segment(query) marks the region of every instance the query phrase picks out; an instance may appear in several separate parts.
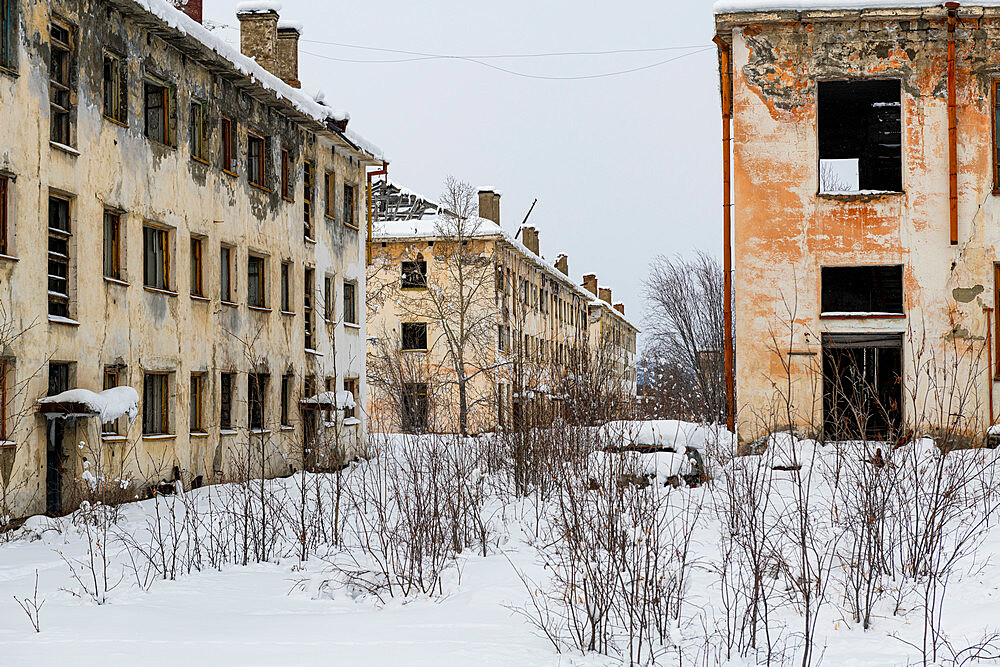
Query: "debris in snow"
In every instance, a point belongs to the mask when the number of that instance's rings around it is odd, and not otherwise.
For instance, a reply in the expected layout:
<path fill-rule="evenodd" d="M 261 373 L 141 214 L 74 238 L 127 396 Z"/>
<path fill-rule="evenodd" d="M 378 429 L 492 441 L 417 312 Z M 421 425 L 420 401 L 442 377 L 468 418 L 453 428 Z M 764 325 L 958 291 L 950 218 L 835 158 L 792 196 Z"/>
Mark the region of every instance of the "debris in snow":
<path fill-rule="evenodd" d="M 133 388 L 128 386 L 120 386 L 97 393 L 86 389 L 72 389 L 53 396 L 42 398 L 38 402 L 42 404 L 79 403 L 91 410 L 99 417 L 102 423 L 109 423 L 127 414 L 131 425 L 139 415 L 137 407 L 139 398 L 137 391 Z"/>

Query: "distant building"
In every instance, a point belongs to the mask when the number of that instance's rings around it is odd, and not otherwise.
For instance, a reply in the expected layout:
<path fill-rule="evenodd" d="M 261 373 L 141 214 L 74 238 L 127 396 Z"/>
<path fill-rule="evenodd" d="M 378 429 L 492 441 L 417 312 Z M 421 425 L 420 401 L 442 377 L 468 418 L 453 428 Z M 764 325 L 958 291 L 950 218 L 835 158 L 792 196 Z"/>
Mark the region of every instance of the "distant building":
<path fill-rule="evenodd" d="M 4 408 L 0 425 L 1 515 L 70 510 L 85 464 L 92 475 L 122 476 L 138 487 L 176 478 L 191 486 L 238 476 L 234 457 L 251 437 L 268 441 L 255 471 L 274 476 L 301 466 L 310 412 L 299 410 L 300 400 L 330 388 L 364 400 L 365 272 L 364 191 L 367 165 L 382 164 L 377 150 L 347 128 L 348 116 L 299 91 L 297 51 L 300 26 L 281 21 L 269 3 L 250 3 L 240 15 L 242 54 L 201 25 L 201 1 L 183 3 L 188 16 L 161 0 L 96 0 L 92 2 L 16 0 L 0 3 L 0 273 L 0 381 Z M 138 420 L 131 428 L 124 418 L 103 425 L 75 393 L 56 403 L 37 404 L 37 399 L 79 387 L 96 392 L 124 384 L 139 393 Z M 340 422 L 347 452 L 356 451 L 364 436 L 364 416 L 360 410 Z M 99 460 L 115 469 L 94 470 Z"/>
<path fill-rule="evenodd" d="M 500 194 L 490 188 L 479 190 L 479 216 L 470 221 L 462 241 L 456 233 L 454 218 L 432 201 L 391 183 L 380 183 L 375 192 L 376 221 L 373 237 L 373 265 L 369 270 L 370 302 L 369 325 L 369 415 L 375 429 L 457 431 L 457 376 L 440 316 L 431 303 L 435 290 L 456 294 L 455 254 L 464 242 L 476 283 L 468 319 L 475 323 L 467 344 L 466 374 L 474 378 L 469 388 L 470 432 L 516 427 L 566 413 L 565 407 L 585 375 L 601 377 L 602 390 L 625 401 L 634 398 L 636 389 L 635 348 L 637 329 L 625 316 L 623 304 L 612 304 L 610 288 L 598 288 L 596 275 L 585 276 L 583 286 L 569 278 L 568 257 L 560 254 L 553 264 L 541 257 L 537 228 L 522 226 L 515 238 L 500 227 Z M 481 258 L 486 270 L 476 272 L 476 258 Z"/>

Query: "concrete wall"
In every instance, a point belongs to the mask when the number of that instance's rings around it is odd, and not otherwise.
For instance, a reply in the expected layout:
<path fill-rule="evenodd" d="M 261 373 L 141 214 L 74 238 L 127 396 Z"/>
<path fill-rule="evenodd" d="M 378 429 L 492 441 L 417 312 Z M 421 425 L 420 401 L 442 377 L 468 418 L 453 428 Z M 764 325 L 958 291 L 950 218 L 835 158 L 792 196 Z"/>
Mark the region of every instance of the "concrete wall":
<path fill-rule="evenodd" d="M 10 437 L 16 453 L 6 501 L 16 515 L 45 510 L 46 424 L 35 412 L 35 400 L 46 394 L 49 361 L 73 362 L 71 385 L 101 391 L 104 366 L 122 366 L 122 381 L 142 392 L 144 371 L 170 372 L 170 437 L 141 437 L 141 416 L 116 447 L 130 450 L 136 485 L 160 480 L 178 466 L 184 479 L 218 480 L 233 473 L 229 454 L 246 443 L 248 340 L 263 371 L 270 374 L 265 417 L 272 454 L 269 473 L 280 474 L 301 463 L 302 433 L 298 403 L 305 375 L 335 377 L 340 389 L 344 377 L 358 377 L 362 405 L 364 393 L 364 228 L 352 230 L 335 220 L 314 220 L 315 243 L 303 241 L 302 158 L 307 155 L 317 163 L 317 174 L 333 169 L 340 183 L 355 183 L 357 219 L 363 220 L 364 163 L 343 141 L 305 129 L 288 119 L 280 104 L 264 104 L 265 91 L 228 73 L 222 60 L 214 73 L 148 31 L 105 1 L 49 2 L 21 1 L 16 75 L 0 71 L 0 113 L 6 128 L 0 141 L 0 172 L 10 175 L 11 258 L 0 258 L 0 304 L 14 331 L 26 330 L 1 352 L 15 364 L 7 389 L 22 416 Z M 74 26 L 74 146 L 70 152 L 49 144 L 48 24 L 55 13 Z M 47 211 L 50 192 L 71 197 L 71 316 L 79 325 L 51 322 L 47 317 Z M 317 328 L 316 354 L 305 353 L 302 285 L 305 266 L 315 268 L 317 321 L 323 322 L 323 276 L 335 276 L 337 313 L 342 312 L 343 279 L 358 281 L 359 326 L 345 327 L 339 317 Z M 153 74 L 176 86 L 176 146 L 166 146 L 144 137 L 142 79 Z M 102 51 L 106 47 L 128 57 L 128 123 L 124 126 L 103 117 Z M 153 291 L 143 286 L 143 223 L 152 223 L 169 230 L 171 275 L 167 291 Z M 124 280 L 104 280 L 102 261 L 103 211 L 107 206 L 122 212 Z M 246 180 L 247 130 L 270 138 L 269 189 L 255 187 Z M 78 479 L 84 450 L 97 449 L 98 427 L 89 419 L 64 444 L 66 480 Z M 210 123 L 208 163 L 191 158 L 188 118 L 193 98 L 206 102 Z M 204 411 L 207 436 L 188 436 L 189 377 L 192 372 L 206 372 Z M 266 311 L 247 306 L 247 253 L 266 256 Z M 219 373 L 237 371 L 233 411 L 235 434 L 219 435 Z M 222 172 L 219 121 L 223 113 L 237 123 L 237 175 Z M 204 300 L 190 295 L 190 238 L 203 236 Z M 220 243 L 233 246 L 233 306 L 220 302 Z M 290 428 L 278 425 L 280 378 L 285 372 L 295 375 Z M 292 261 L 293 314 L 279 314 L 279 274 L 281 261 Z M 280 148 L 291 151 L 294 202 L 279 196 Z M 363 441 L 364 423 L 350 437 L 355 448 Z M 321 211 L 323 194 L 317 178 L 317 211 Z M 73 448 L 79 438 L 88 440 L 86 449 Z"/>
<path fill-rule="evenodd" d="M 985 308 L 994 303 L 993 269 L 1000 232 L 996 222 L 1000 207 L 992 191 L 991 81 L 1000 73 L 1000 19 L 995 9 L 963 8 L 957 32 L 958 201 L 959 244 L 949 244 L 947 79 L 945 13 L 941 8 L 872 11 L 784 13 L 717 16 L 720 35 L 732 40 L 734 120 L 733 173 L 735 225 L 734 256 L 736 373 L 740 436 L 750 439 L 769 426 L 787 423 L 816 424 L 822 422 L 822 393 L 816 373 L 820 363 L 820 336 L 825 332 L 904 332 L 904 393 L 920 393 L 922 399 L 903 401 L 904 420 L 919 427 L 950 421 L 970 430 L 982 429 L 989 421 Z M 816 79 L 892 78 L 901 80 L 903 193 L 858 196 L 818 195 Z M 905 317 L 895 319 L 829 319 L 820 317 L 820 266 L 861 264 L 904 264 Z M 930 383 L 928 374 L 972 388 L 960 405 L 937 407 L 952 391 L 924 393 Z"/>

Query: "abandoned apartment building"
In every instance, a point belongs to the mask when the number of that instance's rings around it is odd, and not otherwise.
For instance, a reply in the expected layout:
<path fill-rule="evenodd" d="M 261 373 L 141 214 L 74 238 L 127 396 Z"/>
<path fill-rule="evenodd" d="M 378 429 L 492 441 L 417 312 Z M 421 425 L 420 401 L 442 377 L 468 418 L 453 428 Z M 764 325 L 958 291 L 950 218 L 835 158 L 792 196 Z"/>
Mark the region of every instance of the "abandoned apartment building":
<path fill-rule="evenodd" d="M 457 375 L 449 341 L 459 329 L 467 342 L 462 356 L 468 381 L 469 432 L 481 432 L 524 425 L 565 415 L 565 406 L 573 392 L 570 384 L 585 373 L 600 377 L 605 392 L 633 400 L 636 392 L 636 337 L 639 331 L 626 317 L 623 303 L 612 303 L 611 288 L 598 287 L 596 274 L 585 275 L 581 286 L 569 277 L 568 257 L 561 253 L 552 264 L 541 255 L 538 228 L 524 225 L 513 235 L 500 226 L 500 193 L 490 186 L 478 190 L 478 215 L 461 224 L 442 205 L 387 181 L 376 183 L 374 193 L 373 263 L 369 270 L 369 416 L 374 429 L 412 432 L 457 430 Z M 468 312 L 463 329 L 451 322 L 447 311 L 461 307 Z M 467 268 L 461 277 L 456 268 L 462 261 Z"/>
<path fill-rule="evenodd" d="M 732 192 L 732 242 L 728 243 L 730 209 L 726 208 L 727 261 L 732 258 L 735 375 L 736 419 L 741 437 L 747 440 L 776 425 L 820 426 L 832 437 L 895 437 L 909 429 L 950 428 L 979 435 L 995 421 L 994 388 L 1000 377 L 997 325 L 1000 266 L 1000 172 L 997 161 L 1000 66 L 1000 8 L 969 4 L 889 3 L 825 2 L 821 10 L 791 11 L 781 2 L 722 0 L 715 5 L 723 106 L 724 192 Z"/>
<path fill-rule="evenodd" d="M 187 485 L 214 482 L 236 474 L 234 457 L 253 434 L 268 442 L 264 474 L 277 475 L 302 466 L 304 442 L 336 411 L 340 445 L 349 449 L 362 442 L 365 423 L 345 391 L 362 403 L 365 391 L 365 254 L 364 193 L 367 166 L 382 164 L 378 150 L 347 129 L 347 116 L 298 91 L 297 50 L 300 26 L 281 21 L 272 3 L 249 3 L 239 15 L 242 54 L 201 25 L 201 2 L 187 1 L 182 12 L 163 0 L 7 0 L 0 4 L 0 257 L 0 387 L 3 393 L 0 458 L 4 514 L 67 511 L 87 458 L 104 460 L 114 469 L 88 472 L 130 478 L 135 488 L 177 478 Z M 102 425 L 93 405 L 71 389 L 100 391 L 118 386 L 133 387 L 139 397 L 135 424 L 122 417 Z"/>

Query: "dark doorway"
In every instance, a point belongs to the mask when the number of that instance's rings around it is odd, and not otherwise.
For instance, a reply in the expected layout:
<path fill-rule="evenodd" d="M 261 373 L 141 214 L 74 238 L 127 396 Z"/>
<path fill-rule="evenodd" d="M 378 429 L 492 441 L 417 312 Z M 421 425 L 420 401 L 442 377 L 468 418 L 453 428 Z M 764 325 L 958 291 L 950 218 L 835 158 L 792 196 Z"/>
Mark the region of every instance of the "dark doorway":
<path fill-rule="evenodd" d="M 409 433 L 423 433 L 427 431 L 429 419 L 428 389 L 426 383 L 408 383 L 403 385 L 403 431 Z"/>
<path fill-rule="evenodd" d="M 824 428 L 826 437 L 839 440 L 860 439 L 888 439 L 896 436 L 902 427 L 902 334 L 823 334 L 823 368 Z"/>
<path fill-rule="evenodd" d="M 50 515 L 56 516 L 62 514 L 62 477 L 64 458 L 64 454 L 62 445 L 65 431 L 66 420 L 51 416 L 47 421 L 46 474 L 46 512 Z M 49 367 L 48 395 L 53 396 L 69 389 L 69 364 L 50 362 Z"/>

